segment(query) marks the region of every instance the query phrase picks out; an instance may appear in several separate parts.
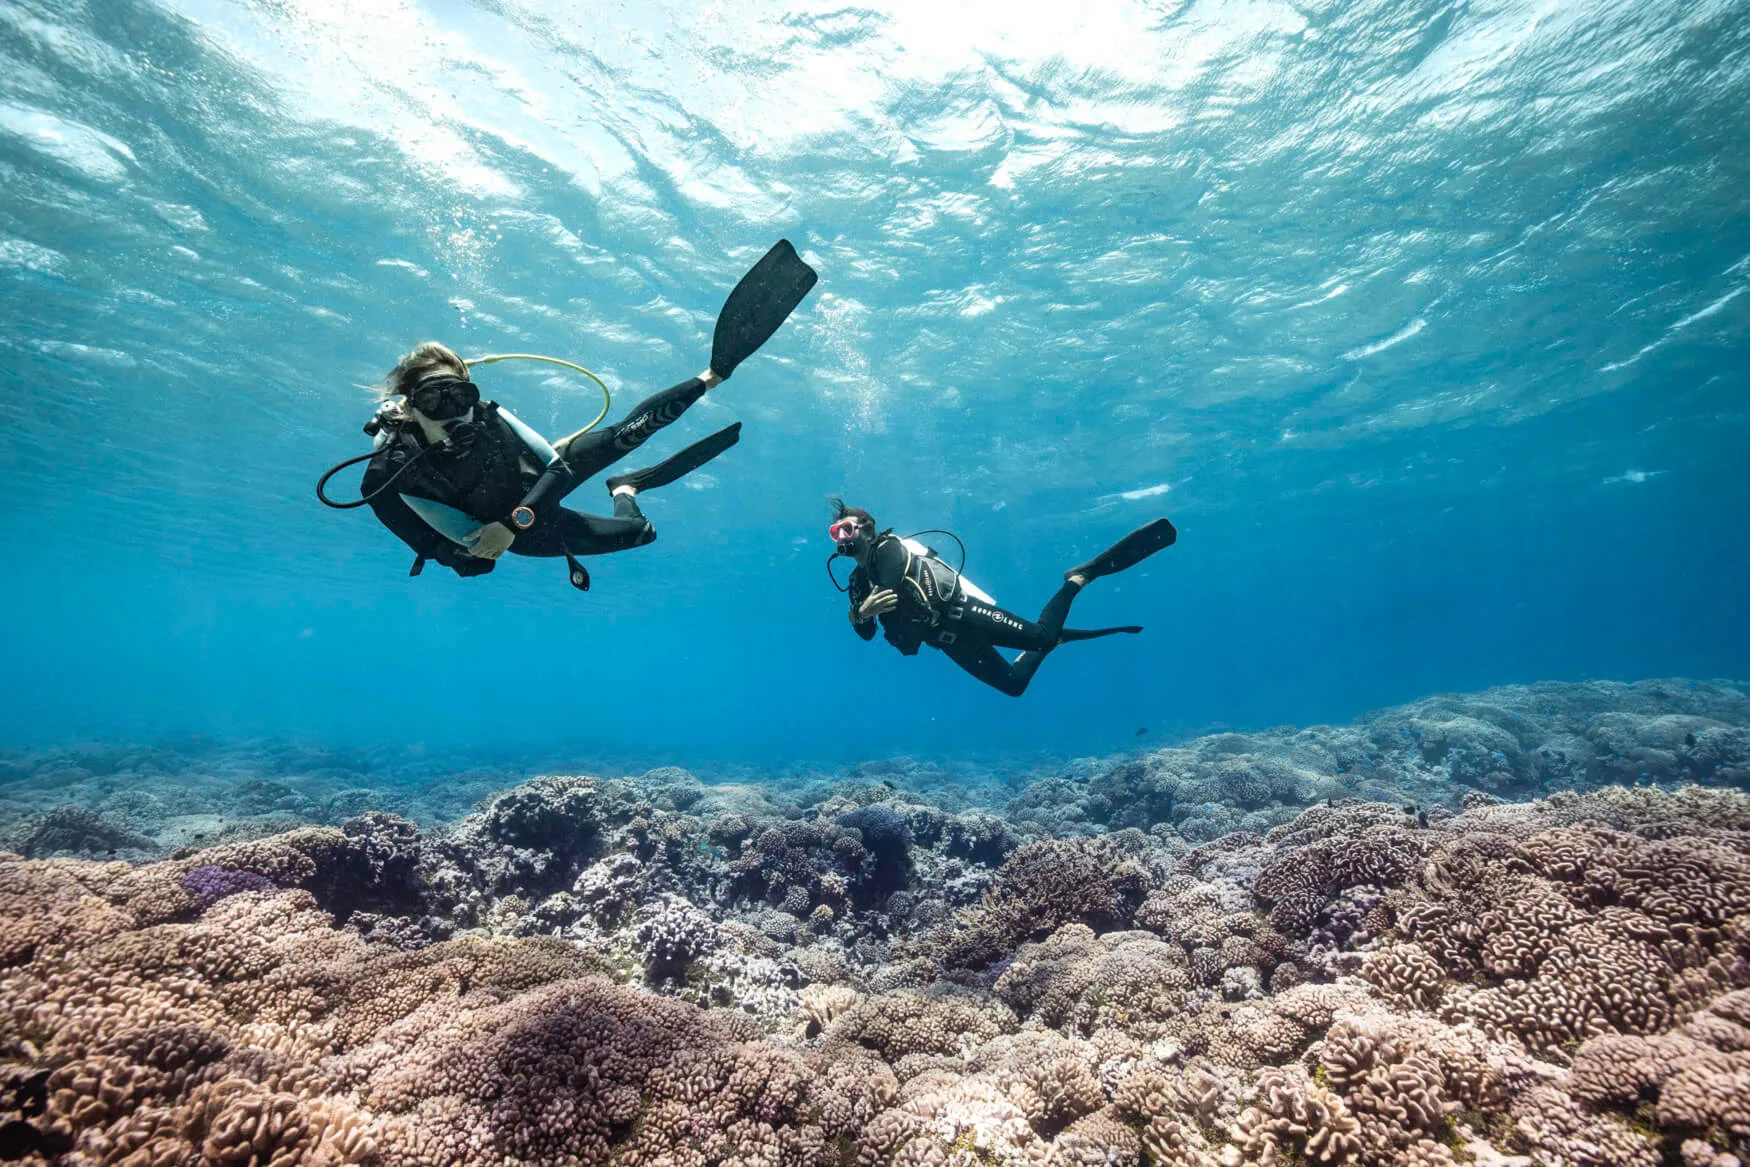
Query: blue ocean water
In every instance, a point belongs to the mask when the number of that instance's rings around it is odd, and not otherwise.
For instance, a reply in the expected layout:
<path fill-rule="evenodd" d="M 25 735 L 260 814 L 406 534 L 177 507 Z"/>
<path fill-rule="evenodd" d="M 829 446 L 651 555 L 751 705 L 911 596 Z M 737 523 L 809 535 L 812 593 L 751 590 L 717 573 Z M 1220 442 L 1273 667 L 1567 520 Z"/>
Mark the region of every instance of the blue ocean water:
<path fill-rule="evenodd" d="M 1197 728 L 1331 721 L 1436 691 L 1542 679 L 1745 676 L 1749 664 L 1750 436 L 1750 24 L 1742 3 L 1171 2 L 1078 6 L 446 2 L 298 0 L 0 3 L 0 490 L 9 516 L 3 733 L 9 745 L 198 734 L 349 744 L 581 743 L 596 751 L 683 761 L 1098 753 Z M 410 553 L 367 515 L 323 510 L 311 487 L 328 465 L 362 451 L 372 385 L 413 342 L 555 354 L 600 370 L 623 407 L 704 367 L 715 310 L 739 275 L 779 236 L 792 239 L 822 283 L 766 350 L 644 451 L 655 458 L 738 418 L 744 440 L 703 474 L 645 498 L 658 543 L 592 563 L 595 590 L 578 596 L 556 562 L 509 558 L 487 579 L 406 575 Z M 935 653 L 909 659 L 852 635 L 822 565 L 833 492 L 900 528 L 951 527 L 969 546 L 968 574 L 1016 611 L 1036 612 L 1065 569 L 1157 513 L 1175 519 L 1180 545 L 1078 600 L 1077 623 L 1143 623 L 1146 635 L 1064 648 L 1018 701 L 982 688 Z M 594 414 L 593 387 L 527 365 L 482 372 L 486 391 L 553 436 Z M 606 513 L 607 493 L 591 483 L 573 503 Z"/>

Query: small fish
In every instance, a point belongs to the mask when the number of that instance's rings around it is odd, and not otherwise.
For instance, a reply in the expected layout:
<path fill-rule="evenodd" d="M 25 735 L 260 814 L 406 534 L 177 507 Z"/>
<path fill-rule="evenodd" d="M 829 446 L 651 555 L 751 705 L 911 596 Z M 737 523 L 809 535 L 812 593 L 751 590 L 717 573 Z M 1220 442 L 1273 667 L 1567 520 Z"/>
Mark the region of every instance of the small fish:
<path fill-rule="evenodd" d="M 1141 736 L 1146 735 L 1149 731 L 1147 727 L 1141 727 L 1136 730 L 1134 736 Z"/>

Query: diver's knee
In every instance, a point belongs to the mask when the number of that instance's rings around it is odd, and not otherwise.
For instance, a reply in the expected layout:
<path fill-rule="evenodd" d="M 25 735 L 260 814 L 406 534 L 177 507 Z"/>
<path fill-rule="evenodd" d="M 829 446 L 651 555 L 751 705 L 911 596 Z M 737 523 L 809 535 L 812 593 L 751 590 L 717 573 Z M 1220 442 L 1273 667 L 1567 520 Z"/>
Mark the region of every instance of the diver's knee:
<path fill-rule="evenodd" d="M 1029 685 L 1031 677 L 1026 678 L 1008 678 L 997 685 L 999 691 L 1013 698 L 1022 697 Z"/>
<path fill-rule="evenodd" d="M 630 545 L 636 547 L 647 545 L 655 541 L 657 537 L 657 533 L 653 524 L 646 519 L 641 527 L 636 533 Z"/>

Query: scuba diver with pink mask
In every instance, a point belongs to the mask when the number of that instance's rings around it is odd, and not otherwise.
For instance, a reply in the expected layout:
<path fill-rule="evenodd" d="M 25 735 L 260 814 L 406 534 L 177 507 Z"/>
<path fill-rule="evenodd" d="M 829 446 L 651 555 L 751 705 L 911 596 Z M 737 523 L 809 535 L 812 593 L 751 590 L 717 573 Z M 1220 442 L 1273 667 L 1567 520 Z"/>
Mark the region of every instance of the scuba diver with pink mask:
<path fill-rule="evenodd" d="M 849 620 L 861 639 L 872 640 L 878 620 L 886 639 L 904 655 L 914 655 L 923 644 L 940 649 L 970 675 L 1012 697 L 1022 695 L 1045 657 L 1060 644 L 1143 630 L 1133 625 L 1090 630 L 1064 628 L 1074 597 L 1091 580 L 1125 570 L 1174 543 L 1177 531 L 1165 517 L 1143 525 L 1094 558 L 1064 573 L 1064 583 L 1034 621 L 1007 611 L 915 537 L 901 537 L 879 527 L 867 509 L 848 506 L 835 497 L 833 521 L 827 532 L 837 547 L 827 566 L 842 555 L 856 562 L 844 590 L 850 598 Z M 1013 660 L 1005 659 L 998 649 L 1022 649 Z"/>

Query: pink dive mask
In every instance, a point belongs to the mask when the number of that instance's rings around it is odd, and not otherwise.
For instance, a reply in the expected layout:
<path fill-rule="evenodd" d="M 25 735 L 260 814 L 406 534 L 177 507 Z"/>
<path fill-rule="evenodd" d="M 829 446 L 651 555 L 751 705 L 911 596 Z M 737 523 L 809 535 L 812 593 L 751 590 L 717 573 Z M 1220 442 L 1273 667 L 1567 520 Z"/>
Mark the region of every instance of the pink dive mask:
<path fill-rule="evenodd" d="M 835 543 L 842 544 L 852 541 L 857 537 L 859 522 L 854 518 L 847 517 L 836 521 L 829 526 L 828 535 Z"/>

